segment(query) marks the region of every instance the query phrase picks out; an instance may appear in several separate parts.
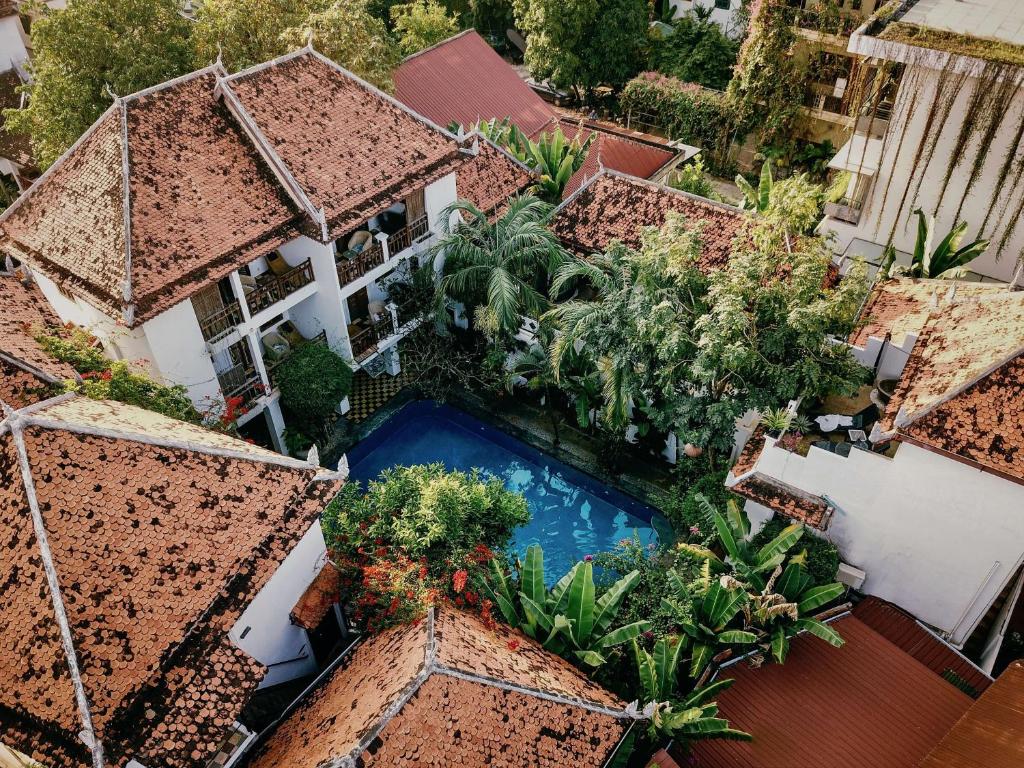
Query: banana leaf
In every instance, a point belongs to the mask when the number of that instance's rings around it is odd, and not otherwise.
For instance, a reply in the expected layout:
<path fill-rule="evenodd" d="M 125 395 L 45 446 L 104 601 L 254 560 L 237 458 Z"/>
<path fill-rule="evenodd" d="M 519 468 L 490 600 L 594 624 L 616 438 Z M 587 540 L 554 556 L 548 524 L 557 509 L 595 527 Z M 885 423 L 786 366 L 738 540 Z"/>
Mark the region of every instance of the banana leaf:
<path fill-rule="evenodd" d="M 591 561 L 585 561 L 575 574 L 569 588 L 568 601 L 566 616 L 572 624 L 572 632 L 574 641 L 578 647 L 584 647 L 588 645 L 594 624 L 595 590 L 593 578 L 593 566 Z"/>
<path fill-rule="evenodd" d="M 543 550 L 539 545 L 533 544 L 528 547 L 521 578 L 520 589 L 530 600 L 539 605 L 544 605 L 547 597 L 544 576 Z"/>
<path fill-rule="evenodd" d="M 640 580 L 640 571 L 634 570 L 614 583 L 596 602 L 596 610 L 594 616 L 593 631 L 598 635 L 606 633 L 626 596 L 636 587 Z"/>
<path fill-rule="evenodd" d="M 749 644 L 757 641 L 757 635 L 753 632 L 742 630 L 727 630 L 717 634 L 718 642 L 724 645 L 739 644 Z"/>
<path fill-rule="evenodd" d="M 793 523 L 785 528 L 774 538 L 766 544 L 757 552 L 756 559 L 759 564 L 765 563 L 781 554 L 783 555 L 796 544 L 802 536 L 804 531 L 803 525 L 799 523 Z"/>
<path fill-rule="evenodd" d="M 734 679 L 722 679 L 694 691 L 684 700 L 684 706 L 689 707 L 701 706 L 713 700 L 717 694 L 727 689 L 733 685 Z"/>
<path fill-rule="evenodd" d="M 559 579 L 552 589 L 547 602 L 550 610 L 553 614 L 565 613 L 568 601 L 569 587 L 573 580 L 577 570 L 581 567 L 582 563 L 577 563 Z"/>
<path fill-rule="evenodd" d="M 649 621 L 645 620 L 641 620 L 623 626 L 616 629 L 603 636 L 595 645 L 602 648 L 613 647 L 636 638 L 643 632 L 648 630 L 651 626 Z"/>
<path fill-rule="evenodd" d="M 789 639 L 786 634 L 785 627 L 781 624 L 775 626 L 772 631 L 770 644 L 772 656 L 777 663 L 783 664 L 788 654 L 789 646 Z"/>
<path fill-rule="evenodd" d="M 697 679 L 710 661 L 713 656 L 714 649 L 711 645 L 703 643 L 697 643 L 692 647 L 690 669 L 689 675 L 691 679 Z"/>
<path fill-rule="evenodd" d="M 838 632 L 829 625 L 815 619 L 800 619 L 792 625 L 798 631 L 805 631 L 827 642 L 835 647 L 842 647 L 845 642 Z"/>
<path fill-rule="evenodd" d="M 845 590 L 845 586 L 840 583 L 833 583 L 811 588 L 807 590 L 800 595 L 800 601 L 798 607 L 801 614 L 809 613 L 835 599 L 842 595 Z"/>

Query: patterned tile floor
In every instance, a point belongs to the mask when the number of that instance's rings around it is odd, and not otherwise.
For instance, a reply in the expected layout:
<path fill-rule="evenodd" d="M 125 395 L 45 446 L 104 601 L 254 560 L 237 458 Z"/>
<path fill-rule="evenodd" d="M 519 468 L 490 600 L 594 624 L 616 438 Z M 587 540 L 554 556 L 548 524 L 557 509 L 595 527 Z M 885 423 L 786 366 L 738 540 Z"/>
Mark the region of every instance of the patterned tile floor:
<path fill-rule="evenodd" d="M 411 380 L 404 370 L 397 377 L 384 373 L 374 379 L 360 369 L 354 376 L 352 391 L 349 397 L 351 408 L 347 416 L 350 421 L 357 424 L 364 421 L 385 405 Z"/>

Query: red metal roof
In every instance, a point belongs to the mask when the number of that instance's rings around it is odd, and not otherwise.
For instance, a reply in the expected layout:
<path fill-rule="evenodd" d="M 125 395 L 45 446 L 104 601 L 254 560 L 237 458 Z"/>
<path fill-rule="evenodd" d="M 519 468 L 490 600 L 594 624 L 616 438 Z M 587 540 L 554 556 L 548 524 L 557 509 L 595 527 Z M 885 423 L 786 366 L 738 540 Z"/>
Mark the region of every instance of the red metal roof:
<path fill-rule="evenodd" d="M 733 686 L 718 697 L 722 716 L 729 719 L 732 726 L 753 734 L 753 742 L 706 741 L 692 746 L 697 766 L 709 768 L 912 768 L 932 749 L 967 710 L 973 701 L 851 614 L 832 623 L 847 642 L 838 650 L 811 636 L 796 637 L 785 665 L 768 664 L 756 670 L 742 661 L 723 670 L 720 677 L 736 679 Z"/>
<path fill-rule="evenodd" d="M 911 616 L 895 605 L 877 597 L 869 596 L 856 605 L 852 612 L 855 616 L 902 650 L 941 676 L 950 670 L 967 682 L 980 694 L 992 684 L 992 679 L 964 657 L 926 629 Z"/>
<path fill-rule="evenodd" d="M 525 132 L 531 135 L 556 117 L 554 109 L 540 98 L 476 31 L 469 30 L 407 58 L 395 72 L 396 97 L 417 112 L 443 126 L 456 122 L 469 129 L 479 120 L 508 117 Z"/>
<path fill-rule="evenodd" d="M 920 764 L 920 768 L 1020 768 L 1024 763 L 1024 662 L 1016 661 L 1009 666 Z"/>

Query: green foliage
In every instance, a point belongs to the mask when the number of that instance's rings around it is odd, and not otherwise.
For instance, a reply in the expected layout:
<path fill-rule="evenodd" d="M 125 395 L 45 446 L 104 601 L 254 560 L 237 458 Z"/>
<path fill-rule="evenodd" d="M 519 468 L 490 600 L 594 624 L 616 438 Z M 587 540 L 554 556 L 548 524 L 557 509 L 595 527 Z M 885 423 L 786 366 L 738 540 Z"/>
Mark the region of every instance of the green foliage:
<path fill-rule="evenodd" d="M 636 73 L 639 62 L 643 61 L 649 11 L 644 0 L 512 0 L 516 26 L 527 38 L 526 64 L 533 78 L 544 81 L 550 80 L 556 87 L 572 89 L 582 96 L 600 85 L 620 87 Z"/>
<path fill-rule="evenodd" d="M 513 529 L 528 522 L 530 515 L 523 495 L 506 490 L 500 478 L 485 478 L 478 472 L 448 472 L 441 463 L 428 465 L 400 466 L 383 471 L 378 479 L 370 482 L 365 492 L 355 483 L 347 484 L 341 494 L 323 512 L 323 525 L 328 547 L 338 558 L 356 558 L 360 549 L 380 540 L 379 546 L 396 547 L 413 560 L 425 559 L 429 570 L 436 574 L 445 574 L 462 565 L 476 547 L 501 548 L 506 544 Z"/>
<path fill-rule="evenodd" d="M 104 354 L 95 337 L 76 327 L 55 332 L 46 331 L 36 334 L 35 338 L 47 354 L 57 360 L 69 364 L 81 375 L 99 373 L 108 370 L 111 362 Z"/>
<path fill-rule="evenodd" d="M 485 304 L 494 317 L 499 334 L 505 338 L 514 335 L 521 325 L 524 313 L 536 318 L 546 307 L 546 275 L 566 258 L 566 253 L 547 226 L 552 210 L 551 206 L 532 196 L 513 198 L 500 219 L 492 223 L 484 213 L 467 201 L 460 201 L 449 208 L 444 217 L 444 233 L 432 252 L 432 259 L 444 254 L 444 275 L 438 287 L 438 300 L 450 298 L 472 307 Z M 454 212 L 467 219 L 452 226 L 449 222 Z"/>
<path fill-rule="evenodd" d="M 195 424 L 204 424 L 204 417 L 196 409 L 183 386 L 167 386 L 157 383 L 145 374 L 132 370 L 125 361 L 111 362 L 109 370 L 96 374 L 83 375 L 81 385 L 70 384 L 68 388 L 81 393 L 94 400 L 113 400 L 146 409 L 166 416 Z"/>
<path fill-rule="evenodd" d="M 689 542 L 706 545 L 714 534 L 714 527 L 706 512 L 706 508 L 697 498 L 703 497 L 716 507 L 724 506 L 734 495 L 725 487 L 725 481 L 728 471 L 723 469 L 707 473 L 690 484 L 679 484 L 674 492 L 668 495 L 662 503 L 662 509 L 679 535 L 686 538 Z"/>
<path fill-rule="evenodd" d="M 493 45 L 500 40 L 502 48 L 506 43 L 505 31 L 515 26 L 512 0 L 470 0 L 470 7 L 474 26 L 481 34 L 486 36 Z"/>
<path fill-rule="evenodd" d="M 905 276 L 917 278 L 954 279 L 964 277 L 969 271 L 967 265 L 985 251 L 990 243 L 988 239 L 977 239 L 964 246 L 960 246 L 969 224 L 965 220 L 954 226 L 933 250 L 932 245 L 935 224 L 934 217 L 925 214 L 920 207 L 913 212 L 918 218 L 917 234 L 911 263 L 908 267 L 895 264 L 895 249 L 891 245 L 887 247 L 880 270 L 889 276 Z"/>
<path fill-rule="evenodd" d="M 204 66 L 216 59 L 220 50 L 225 66 L 234 72 L 304 46 L 311 32 L 316 49 L 342 66 L 385 90 L 393 90 L 392 73 L 399 62 L 400 54 L 383 21 L 372 14 L 366 0 L 204 0 L 197 12 L 193 32 L 196 65 Z"/>
<path fill-rule="evenodd" d="M 607 588 L 616 580 L 632 572 L 639 573 L 639 580 L 636 586 L 625 598 L 619 612 L 619 620 L 626 625 L 647 620 L 650 624 L 650 631 L 657 637 L 663 637 L 671 632 L 674 625 L 673 614 L 665 609 L 661 601 L 672 594 L 665 576 L 667 570 L 672 567 L 688 569 L 688 562 L 679 562 L 673 550 L 667 548 L 645 547 L 635 534 L 633 538 L 621 540 L 612 551 L 595 555 L 594 564 L 599 570 L 598 589 Z"/>
<path fill-rule="evenodd" d="M 434 0 L 415 0 L 407 4 L 390 7 L 390 16 L 403 54 L 407 56 L 446 40 L 458 31 L 458 20 L 447 12 L 445 8 Z"/>
<path fill-rule="evenodd" d="M 719 681 L 703 688 L 693 691 L 679 702 L 655 705 L 652 712 L 650 729 L 652 733 L 671 738 L 684 745 L 693 740 L 720 739 L 738 741 L 752 741 L 752 736 L 745 732 L 730 728 L 727 719 L 717 717 L 719 711 L 717 704 L 711 701 L 712 697 L 730 686 L 733 681 L 729 679 Z"/>
<path fill-rule="evenodd" d="M 716 191 L 707 174 L 703 156 L 698 156 L 695 160 L 683 166 L 679 171 L 678 177 L 671 182 L 671 186 L 682 191 L 721 202 L 721 197 Z"/>
<path fill-rule="evenodd" d="M 792 421 L 792 415 L 788 409 L 780 407 L 781 408 L 768 408 L 763 411 L 759 422 L 765 429 L 772 433 L 780 433 L 788 430 Z"/>
<path fill-rule="evenodd" d="M 351 390 L 353 371 L 344 360 L 325 346 L 318 344 L 307 344 L 298 348 L 275 372 L 275 383 L 281 392 L 281 403 L 305 425 L 317 425 L 330 415 Z"/>
<path fill-rule="evenodd" d="M 538 180 L 535 186 L 536 193 L 547 202 L 556 205 L 561 201 L 564 190 L 572 176 L 581 169 L 585 161 L 591 145 L 597 136 L 592 132 L 581 142 L 582 124 L 572 140 L 567 140 L 560 127 L 543 133 L 537 142 L 527 140 L 527 163 L 538 173 Z"/>
<path fill-rule="evenodd" d="M 650 626 L 646 620 L 621 625 L 616 619 L 624 599 L 639 584 L 640 574 L 633 570 L 614 583 L 598 597 L 593 577 L 593 562 L 589 557 L 574 566 L 549 591 L 545 586 L 543 552 L 539 545 L 530 545 L 517 584 L 498 560 L 492 561 L 489 579 L 485 583 L 485 593 L 498 607 L 506 622 L 542 643 L 544 648 L 592 669 L 604 664 L 610 650 L 637 637 Z"/>
<path fill-rule="evenodd" d="M 735 176 L 735 182 L 743 194 L 740 207 L 744 209 L 763 213 L 767 211 L 771 202 L 771 197 L 774 181 L 770 163 L 766 160 L 762 165 L 759 184 L 756 189 L 741 175 Z"/>
<path fill-rule="evenodd" d="M 189 22 L 181 16 L 179 0 L 77 0 L 62 10 L 45 13 L 33 22 L 31 29 L 32 59 L 30 67 L 34 80 L 23 88 L 29 96 L 25 110 L 5 110 L 7 130 L 30 134 L 36 162 L 44 169 L 54 162 L 112 103 L 111 92 L 123 96 L 186 73 L 191 69 Z"/>
<path fill-rule="evenodd" d="M 801 539 L 796 556 L 801 558 L 815 584 L 822 585 L 834 581 L 840 562 L 840 555 L 837 547 L 827 539 L 815 536 L 806 536 Z M 776 517 L 766 523 L 754 537 L 751 543 L 753 547 L 760 548 L 776 537 L 788 525 L 787 521 Z"/>
<path fill-rule="evenodd" d="M 619 98 L 620 112 L 631 114 L 631 119 L 640 123 L 654 123 L 672 138 L 702 148 L 709 168 L 716 173 L 725 173 L 729 167 L 728 150 L 733 131 L 734 118 L 730 104 L 720 93 L 655 72 L 644 72 L 627 83 Z"/>
<path fill-rule="evenodd" d="M 687 14 L 671 22 L 675 33 L 668 35 L 653 34 L 650 58 L 653 68 L 666 75 L 717 90 L 724 90 L 730 81 L 739 51 L 739 42 L 726 36 L 719 25 L 707 19 L 702 19 L 693 14 Z"/>

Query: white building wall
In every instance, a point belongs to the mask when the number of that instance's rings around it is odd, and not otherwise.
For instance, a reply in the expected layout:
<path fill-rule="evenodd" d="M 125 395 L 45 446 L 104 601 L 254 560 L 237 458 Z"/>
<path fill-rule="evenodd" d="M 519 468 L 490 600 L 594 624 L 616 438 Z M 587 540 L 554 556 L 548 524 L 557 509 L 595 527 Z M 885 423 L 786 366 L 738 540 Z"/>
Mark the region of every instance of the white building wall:
<path fill-rule="evenodd" d="M 726 0 L 726 2 L 716 2 L 716 0 L 670 0 L 670 4 L 674 10 L 674 17 L 678 18 L 692 11 L 696 8 L 701 7 L 711 10 L 710 20 L 717 24 L 727 35 L 736 36 L 741 33 L 735 13 L 742 6 L 742 0 Z"/>
<path fill-rule="evenodd" d="M 318 669 L 305 630 L 291 623 L 289 616 L 291 610 L 319 572 L 327 557 L 325 542 L 319 519 L 311 526 L 239 618 L 228 634 L 231 640 L 242 650 L 270 669 L 262 684 L 264 688 L 304 675 L 315 674 Z"/>
<path fill-rule="evenodd" d="M 292 322 L 305 337 L 310 338 L 325 330 L 327 335 L 328 345 L 335 352 L 341 354 L 345 351 L 346 325 L 339 294 L 338 278 L 332 245 L 320 243 L 303 236 L 279 248 L 282 255 L 290 265 L 297 266 L 307 259 L 311 262 L 317 291 L 313 296 L 293 308 L 290 313 Z"/>
<path fill-rule="evenodd" d="M 193 402 L 200 411 L 205 411 L 220 405 L 220 389 L 213 363 L 211 359 L 191 301 L 185 300 L 143 324 L 142 328 L 151 348 L 152 371 L 159 380 L 167 384 L 179 384 L 186 387 Z"/>
<path fill-rule="evenodd" d="M 19 16 L 15 13 L 0 19 L 0 72 L 5 72 L 17 65 L 22 65 L 29 57 L 27 46 L 27 39 Z"/>
<path fill-rule="evenodd" d="M 1024 552 L 1024 486 L 909 444 L 901 444 L 893 459 L 856 449 L 846 458 L 812 447 L 806 458 L 774 446 L 770 437 L 756 467 L 757 471 L 814 494 L 826 496 L 837 506 L 828 533 L 840 550 L 844 560 L 867 572 L 864 590 L 900 605 L 945 634 L 956 644 L 962 644 L 1020 565 Z"/>
<path fill-rule="evenodd" d="M 937 97 L 940 71 L 911 64 L 903 75 L 892 118 L 885 135 L 880 168 L 869 191 L 858 225 L 850 225 L 827 218 L 822 225 L 837 234 L 837 252 L 842 253 L 853 239 L 860 239 L 876 243 L 886 243 L 895 223 L 892 242 L 898 250 L 913 252 L 918 221 L 912 212 L 917 206 L 936 217 L 935 244 L 953 227 L 958 206 L 968 183 L 981 138 L 978 131 L 960 156 L 938 210 L 939 196 L 949 164 L 957 161 L 953 153 L 964 116 L 969 115 L 972 95 L 980 80 L 969 77 L 955 99 L 921 183 L 917 199 L 913 198 L 918 178 L 913 180 L 901 211 L 900 204 L 909 176 L 925 167 L 928 143 L 921 155 L 917 152 L 926 130 L 930 107 Z M 1006 118 L 988 146 L 984 163 L 964 203 L 959 219 L 970 223 L 964 242 L 983 236 L 993 241 L 987 252 L 970 264 L 972 271 L 997 280 L 1007 281 L 1012 279 L 1017 260 L 1024 249 L 1024 226 L 1018 226 L 1000 255 L 997 247 L 1012 219 L 1012 214 L 1022 190 L 1013 187 L 1011 175 L 995 202 L 996 207 L 985 230 L 979 231 L 990 207 L 1000 171 L 1013 144 L 1017 120 L 1024 107 L 1024 87 L 1008 103 L 998 107 Z M 851 52 L 861 48 L 872 38 L 851 37 Z M 1024 142 L 1015 155 L 1013 167 L 1024 160 Z"/>

